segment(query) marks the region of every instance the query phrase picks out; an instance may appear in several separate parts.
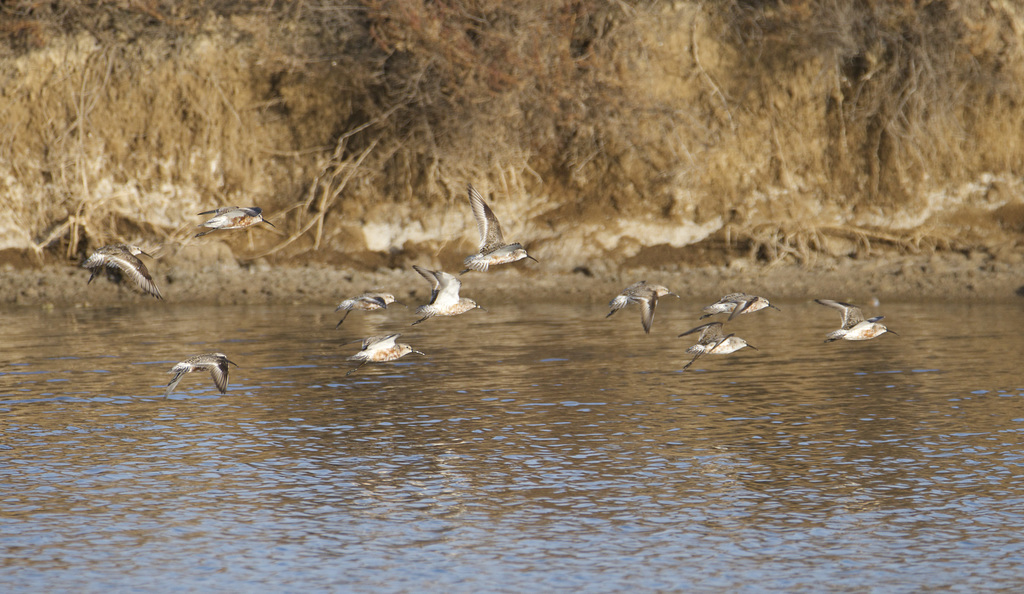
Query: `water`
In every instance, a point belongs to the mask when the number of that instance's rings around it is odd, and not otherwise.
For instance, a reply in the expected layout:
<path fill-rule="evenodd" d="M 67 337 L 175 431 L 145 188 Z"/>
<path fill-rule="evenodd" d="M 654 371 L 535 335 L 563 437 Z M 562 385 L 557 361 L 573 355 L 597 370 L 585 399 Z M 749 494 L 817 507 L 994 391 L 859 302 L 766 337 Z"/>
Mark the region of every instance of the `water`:
<path fill-rule="evenodd" d="M 821 343 L 839 323 L 838 312 L 810 303 L 792 303 L 737 319 L 726 326 L 762 350 L 704 357 L 683 374 L 691 338 L 675 335 L 696 325 L 701 303 L 664 299 L 649 337 L 633 307 L 605 320 L 602 306 L 485 303 L 490 310 L 408 326 L 417 316 L 397 306 L 385 313 L 354 312 L 339 330 L 330 307 L 198 307 L 156 303 L 136 308 L 0 311 L 0 333 L 6 361 L 0 367 L 0 585 L 4 590 L 339 591 L 890 591 L 1013 589 L 1024 582 L 1024 376 L 1022 372 L 1024 309 L 1011 305 L 886 305 L 864 309 L 900 333 L 861 343 Z M 235 362 L 227 395 L 218 394 L 208 374 L 188 374 L 172 397 L 162 397 L 172 364 L 193 353 L 223 351 Z M 345 375 L 362 336 L 398 331 L 411 346 L 427 353 Z"/>

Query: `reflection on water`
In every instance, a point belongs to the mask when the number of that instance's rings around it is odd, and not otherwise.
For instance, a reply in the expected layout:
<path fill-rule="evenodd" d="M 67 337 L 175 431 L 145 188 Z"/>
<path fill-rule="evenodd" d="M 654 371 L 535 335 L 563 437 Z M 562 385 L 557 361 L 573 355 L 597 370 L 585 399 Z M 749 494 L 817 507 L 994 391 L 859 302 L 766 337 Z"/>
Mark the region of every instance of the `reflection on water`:
<path fill-rule="evenodd" d="M 1020 369 L 1024 312 L 1017 306 L 885 305 L 886 323 L 900 334 L 862 343 L 821 343 L 839 316 L 810 302 L 741 317 L 726 325 L 762 350 L 704 357 L 683 374 L 689 337 L 675 335 L 696 325 L 700 303 L 664 302 L 650 336 L 643 334 L 636 311 L 605 320 L 603 307 L 512 304 L 410 327 L 414 314 L 400 309 L 350 318 L 339 330 L 331 307 L 199 308 L 161 304 L 104 310 L 0 311 L 5 360 L 0 366 L 0 492 L 3 589 L 56 590 L 445 590 L 780 590 L 863 589 L 1012 588 L 1024 579 L 1024 483 L 1021 479 L 1024 381 Z M 170 367 L 190 354 L 221 350 L 237 363 L 227 395 L 218 394 L 208 374 L 188 374 L 172 398 L 162 398 Z M 392 332 L 426 354 L 345 374 L 363 336 Z"/>

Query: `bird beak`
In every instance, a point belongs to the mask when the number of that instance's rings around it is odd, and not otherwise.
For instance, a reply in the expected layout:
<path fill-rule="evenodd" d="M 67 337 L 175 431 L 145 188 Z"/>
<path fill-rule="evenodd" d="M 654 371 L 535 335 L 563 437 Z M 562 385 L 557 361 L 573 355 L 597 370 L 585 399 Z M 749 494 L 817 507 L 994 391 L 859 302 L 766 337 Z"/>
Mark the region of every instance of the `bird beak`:
<path fill-rule="evenodd" d="M 774 305 L 769 304 L 769 307 L 775 309 L 779 311 L 782 311 L 779 308 Z"/>
<path fill-rule="evenodd" d="M 225 359 L 227 362 L 237 367 L 240 367 L 237 364 L 232 361 Z"/>
<path fill-rule="evenodd" d="M 420 351 L 416 350 L 412 350 L 411 352 L 422 356 L 427 356 L 426 354 Z"/>
<path fill-rule="evenodd" d="M 759 350 L 758 348 L 748 343 L 747 344 L 746 346 L 755 350 Z"/>
<path fill-rule="evenodd" d="M 266 219 L 262 219 L 262 223 L 263 222 L 271 226 L 272 227 L 276 228 L 276 226 Z"/>
<path fill-rule="evenodd" d="M 539 263 L 539 261 L 535 258 L 529 255 L 525 256 L 529 259 L 534 261 L 535 262 Z"/>
<path fill-rule="evenodd" d="M 143 251 L 139 251 L 140 254 L 152 259 L 155 259 L 155 257 L 148 253 Z"/>

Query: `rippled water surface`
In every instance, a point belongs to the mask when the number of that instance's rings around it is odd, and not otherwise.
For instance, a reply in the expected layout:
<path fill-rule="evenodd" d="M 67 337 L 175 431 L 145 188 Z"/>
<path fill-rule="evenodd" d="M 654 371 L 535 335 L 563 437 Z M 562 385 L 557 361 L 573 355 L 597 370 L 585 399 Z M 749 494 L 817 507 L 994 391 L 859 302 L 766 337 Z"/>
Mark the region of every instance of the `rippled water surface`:
<path fill-rule="evenodd" d="M 385 313 L 353 312 L 339 330 L 331 307 L 190 307 L 156 302 L 135 308 L 0 311 L 0 567 L 0 588 L 28 590 L 273 591 L 833 591 L 1010 590 L 1024 582 L 1024 337 L 1024 308 L 1013 305 L 915 305 L 891 303 L 864 309 L 900 333 L 861 343 L 821 343 L 840 320 L 836 312 L 812 303 L 796 303 L 738 318 L 726 326 L 760 349 L 703 358 L 684 373 L 690 337 L 675 337 L 696 324 L 700 303 L 663 299 L 651 335 L 645 335 L 633 307 L 605 320 L 602 306 L 487 304 L 487 311 L 410 326 L 416 315 L 397 306 Z M 207 373 L 189 374 L 170 398 L 162 395 L 170 367 L 190 354 L 221 350 L 241 367 L 231 369 L 229 392 L 220 396 Z M 394 332 L 427 355 L 364 368 L 346 377 L 361 337 Z"/>

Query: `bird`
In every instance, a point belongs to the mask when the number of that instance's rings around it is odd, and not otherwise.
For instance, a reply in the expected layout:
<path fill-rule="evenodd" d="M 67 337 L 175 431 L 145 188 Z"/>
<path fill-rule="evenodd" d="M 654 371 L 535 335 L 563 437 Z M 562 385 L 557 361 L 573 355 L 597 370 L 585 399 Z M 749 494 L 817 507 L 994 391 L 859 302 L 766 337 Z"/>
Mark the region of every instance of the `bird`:
<path fill-rule="evenodd" d="M 367 291 L 356 297 L 344 300 L 339 305 L 335 311 L 346 310 L 345 314 L 337 324 L 336 328 L 340 326 L 345 320 L 348 314 L 353 310 L 370 311 L 374 311 L 387 308 L 391 303 L 397 303 L 393 294 L 381 292 Z"/>
<path fill-rule="evenodd" d="M 686 352 L 695 355 L 683 368 L 684 372 L 688 368 L 700 357 L 705 354 L 729 354 L 748 346 L 755 350 L 760 350 L 733 334 L 724 335 L 722 322 L 710 322 L 694 328 L 678 335 L 680 337 L 699 332 L 698 343 L 688 348 Z"/>
<path fill-rule="evenodd" d="M 396 343 L 397 338 L 401 336 L 399 333 L 390 335 L 369 337 L 362 340 L 362 350 L 347 359 L 360 361 L 359 365 L 347 372 L 346 376 L 353 373 L 369 362 L 390 362 L 401 358 L 410 353 L 426 356 L 423 352 L 413 349 L 409 344 Z"/>
<path fill-rule="evenodd" d="M 842 327 L 829 333 L 825 341 L 826 343 L 841 339 L 855 341 L 872 339 L 887 332 L 898 336 L 898 334 L 879 322 L 885 316 L 878 316 L 865 319 L 861 309 L 853 305 L 828 299 L 816 299 L 816 303 L 840 310 L 842 314 Z"/>
<path fill-rule="evenodd" d="M 194 235 L 200 237 L 219 229 L 225 230 L 246 228 L 261 222 L 276 227 L 262 216 L 262 209 L 258 207 L 244 207 L 230 206 L 202 212 L 198 215 L 215 215 L 214 217 L 198 226 L 211 228 Z"/>
<path fill-rule="evenodd" d="M 165 396 L 169 396 L 185 374 L 195 371 L 209 370 L 215 385 L 221 394 L 225 394 L 227 389 L 229 368 L 228 364 L 239 366 L 228 359 L 226 355 L 220 352 L 194 355 L 175 365 L 169 372 L 175 374 L 166 389 Z"/>
<path fill-rule="evenodd" d="M 605 317 L 609 317 L 619 310 L 632 303 L 639 303 L 641 307 L 641 320 L 645 332 L 649 334 L 653 321 L 655 310 L 659 297 L 667 295 L 680 296 L 663 286 L 647 283 L 645 279 L 629 286 L 609 303 L 611 310 Z"/>
<path fill-rule="evenodd" d="M 82 266 L 92 271 L 87 282 L 88 285 L 103 268 L 119 269 L 122 274 L 126 275 L 144 291 L 162 300 L 162 295 L 143 262 L 135 256 L 142 255 L 153 258 L 137 246 L 128 244 L 113 244 L 99 248 L 84 261 Z"/>
<path fill-rule="evenodd" d="M 728 320 L 732 320 L 737 315 L 756 312 L 769 307 L 778 310 L 776 306 L 770 304 L 769 300 L 763 297 L 741 293 L 730 293 L 721 298 L 718 302 L 703 308 L 703 314 L 699 319 L 704 319 L 713 315 L 731 312 Z"/>
<path fill-rule="evenodd" d="M 499 221 L 475 188 L 469 183 L 468 188 L 469 201 L 478 226 L 480 238 L 479 252 L 465 258 L 464 263 L 465 269 L 459 274 L 464 274 L 472 270 L 486 272 L 490 266 L 515 262 L 527 258 L 537 262 L 520 243 L 505 243 Z"/>
<path fill-rule="evenodd" d="M 452 316 L 461 314 L 476 308 L 484 309 L 471 299 L 465 298 L 460 298 L 459 293 L 462 284 L 460 280 L 451 274 L 441 271 L 433 271 L 414 265 L 412 268 L 432 284 L 432 291 L 430 303 L 417 307 L 416 313 L 424 316 L 411 325 L 416 325 L 431 317 L 438 316 Z"/>

